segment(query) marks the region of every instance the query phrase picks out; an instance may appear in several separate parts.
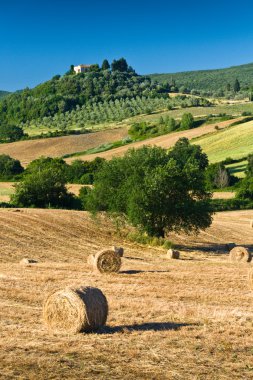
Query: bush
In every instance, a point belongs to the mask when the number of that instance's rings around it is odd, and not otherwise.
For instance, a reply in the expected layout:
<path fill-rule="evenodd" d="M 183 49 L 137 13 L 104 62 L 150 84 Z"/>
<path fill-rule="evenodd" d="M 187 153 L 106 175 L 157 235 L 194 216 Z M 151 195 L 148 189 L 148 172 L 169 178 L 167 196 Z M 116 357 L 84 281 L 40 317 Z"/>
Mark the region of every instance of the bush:
<path fill-rule="evenodd" d="M 0 155 L 0 176 L 2 180 L 18 179 L 16 177 L 23 173 L 24 169 L 21 165 L 20 161 L 14 159 L 7 155 L 3 154 L 4 155 Z"/>
<path fill-rule="evenodd" d="M 187 113 L 183 114 L 180 125 L 181 129 L 184 130 L 190 129 L 194 127 L 194 119 L 192 114 L 190 113 Z"/>
<path fill-rule="evenodd" d="M 65 163 L 62 159 L 42 158 L 35 160 L 28 165 L 26 172 L 21 181 L 15 186 L 15 193 L 11 198 L 11 202 L 19 207 L 62 208 L 76 208 L 78 203 L 73 194 L 68 193 L 66 186 L 67 177 Z"/>
<path fill-rule="evenodd" d="M 213 164 L 210 164 L 207 169 L 206 172 L 206 179 L 207 187 L 210 189 L 221 189 L 234 185 L 239 180 L 235 177 L 230 175 L 230 173 L 223 163 L 217 163 Z"/>

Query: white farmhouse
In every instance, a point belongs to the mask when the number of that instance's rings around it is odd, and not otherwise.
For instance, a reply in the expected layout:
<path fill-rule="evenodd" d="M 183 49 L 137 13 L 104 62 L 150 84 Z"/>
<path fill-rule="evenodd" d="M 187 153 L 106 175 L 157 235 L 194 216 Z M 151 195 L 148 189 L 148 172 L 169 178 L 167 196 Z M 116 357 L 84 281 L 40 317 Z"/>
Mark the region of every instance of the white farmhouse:
<path fill-rule="evenodd" d="M 87 71 L 88 67 L 89 69 L 91 65 L 87 65 L 81 64 L 77 66 L 74 66 L 74 70 L 76 74 L 82 73 Z"/>

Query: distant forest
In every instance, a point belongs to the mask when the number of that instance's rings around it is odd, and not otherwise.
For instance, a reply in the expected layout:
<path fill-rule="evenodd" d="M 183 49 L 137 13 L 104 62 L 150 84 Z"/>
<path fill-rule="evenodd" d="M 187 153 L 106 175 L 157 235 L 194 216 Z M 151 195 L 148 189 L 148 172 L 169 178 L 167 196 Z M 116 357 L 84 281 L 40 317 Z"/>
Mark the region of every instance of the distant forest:
<path fill-rule="evenodd" d="M 205 96 L 212 94 L 219 96 L 223 96 L 227 94 L 237 92 L 250 91 L 253 87 L 253 63 L 244 65 L 231 67 L 230 68 L 213 70 L 192 71 L 177 73 L 153 74 L 149 75 L 153 83 L 157 82 L 163 84 L 170 83 L 178 89 L 184 90 L 196 92 L 200 92 L 200 95 Z M 241 88 L 235 88 L 235 83 L 237 79 Z"/>

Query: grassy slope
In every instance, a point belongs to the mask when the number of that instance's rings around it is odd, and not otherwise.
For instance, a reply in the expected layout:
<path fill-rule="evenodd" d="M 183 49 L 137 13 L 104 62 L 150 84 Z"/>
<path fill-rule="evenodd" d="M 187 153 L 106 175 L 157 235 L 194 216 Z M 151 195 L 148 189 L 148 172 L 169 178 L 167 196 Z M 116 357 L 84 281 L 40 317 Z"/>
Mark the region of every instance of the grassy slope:
<path fill-rule="evenodd" d="M 198 138 L 194 140 L 194 144 L 199 144 L 208 155 L 210 162 L 218 162 L 223 160 L 229 157 L 236 159 L 244 157 L 253 152 L 253 121 L 252 121 L 223 130 L 213 133 L 209 135 Z"/>
<path fill-rule="evenodd" d="M 234 264 L 228 261 L 227 255 L 214 252 L 205 253 L 201 250 L 208 245 L 214 250 L 221 244 L 231 241 L 253 245 L 252 230 L 248 227 L 252 212 L 235 212 L 216 215 L 212 228 L 198 237 L 181 236 L 176 239 L 186 245 L 181 251 L 181 260 L 167 261 L 165 252 L 157 249 L 138 246 L 124 242 L 116 236 L 108 223 L 99 223 L 88 218 L 85 212 L 29 209 L 16 212 L 12 210 L 0 210 L 1 230 L 0 248 L 1 252 L 0 261 L 0 368 L 2 379 L 29 378 L 43 379 L 47 378 L 96 379 L 101 380 L 107 378 L 127 380 L 137 379 L 228 379 L 232 376 L 233 380 L 250 379 L 252 375 L 252 349 L 253 345 L 252 324 L 253 317 L 252 304 L 252 294 L 247 287 L 248 264 Z M 56 288 L 71 286 L 90 285 L 100 288 L 107 297 L 110 311 L 107 326 L 98 334 L 85 334 L 69 335 L 50 332 L 42 323 L 42 302 L 46 294 Z M 103 276 L 91 271 L 86 262 L 88 255 L 113 244 L 125 246 L 125 252 L 121 273 L 113 276 Z M 33 267 L 23 267 L 17 263 L 24 256 L 40 259 L 40 263 Z"/>
<path fill-rule="evenodd" d="M 237 77 L 242 86 L 247 85 L 252 85 L 253 81 L 253 63 L 244 65 L 236 66 L 228 68 L 215 70 L 209 70 L 193 71 L 176 73 L 158 74 L 154 74 L 150 75 L 151 78 L 159 82 L 167 82 L 171 83 L 173 78 L 176 82 L 176 86 L 185 86 L 190 89 L 207 90 L 216 90 L 225 89 L 227 83 L 233 84 Z"/>

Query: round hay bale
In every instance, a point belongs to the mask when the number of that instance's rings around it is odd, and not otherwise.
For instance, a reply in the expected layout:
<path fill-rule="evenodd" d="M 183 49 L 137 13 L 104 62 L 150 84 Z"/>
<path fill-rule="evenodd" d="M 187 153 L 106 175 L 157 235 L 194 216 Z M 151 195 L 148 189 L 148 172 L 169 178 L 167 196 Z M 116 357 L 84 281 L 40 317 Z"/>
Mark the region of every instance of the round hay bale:
<path fill-rule="evenodd" d="M 252 268 L 249 272 L 248 278 L 249 282 L 249 286 L 252 291 L 253 289 L 253 270 Z"/>
<path fill-rule="evenodd" d="M 248 249 L 244 247 L 242 247 L 236 246 L 238 247 L 234 247 L 230 252 L 229 256 L 231 261 L 244 262 L 250 262 L 252 258 L 252 256 Z"/>
<path fill-rule="evenodd" d="M 93 266 L 94 262 L 94 258 L 95 256 L 91 254 L 92 255 L 89 255 L 87 259 L 87 263 L 89 266 Z"/>
<path fill-rule="evenodd" d="M 180 255 L 180 252 L 172 249 L 169 249 L 167 252 L 167 257 L 170 259 L 179 259 Z"/>
<path fill-rule="evenodd" d="M 71 333 L 86 332 L 90 332 L 98 330 L 101 327 L 105 325 L 108 314 L 108 304 L 106 298 L 100 289 L 91 287 L 81 287 L 79 288 L 68 288 L 55 291 L 48 295 L 43 304 L 43 319 L 50 329 L 61 332 Z"/>
<path fill-rule="evenodd" d="M 21 265 L 26 265 L 35 264 L 39 262 L 33 259 L 23 258 L 20 262 Z"/>
<path fill-rule="evenodd" d="M 117 254 L 121 257 L 123 257 L 124 253 L 124 248 L 123 247 L 119 247 L 113 246 L 112 248 L 116 254 Z"/>
<path fill-rule="evenodd" d="M 114 250 L 110 249 L 106 249 L 99 252 L 95 255 L 94 262 L 94 268 L 101 273 L 115 273 L 119 272 L 121 265 L 121 257 L 117 254 L 116 254 Z"/>

